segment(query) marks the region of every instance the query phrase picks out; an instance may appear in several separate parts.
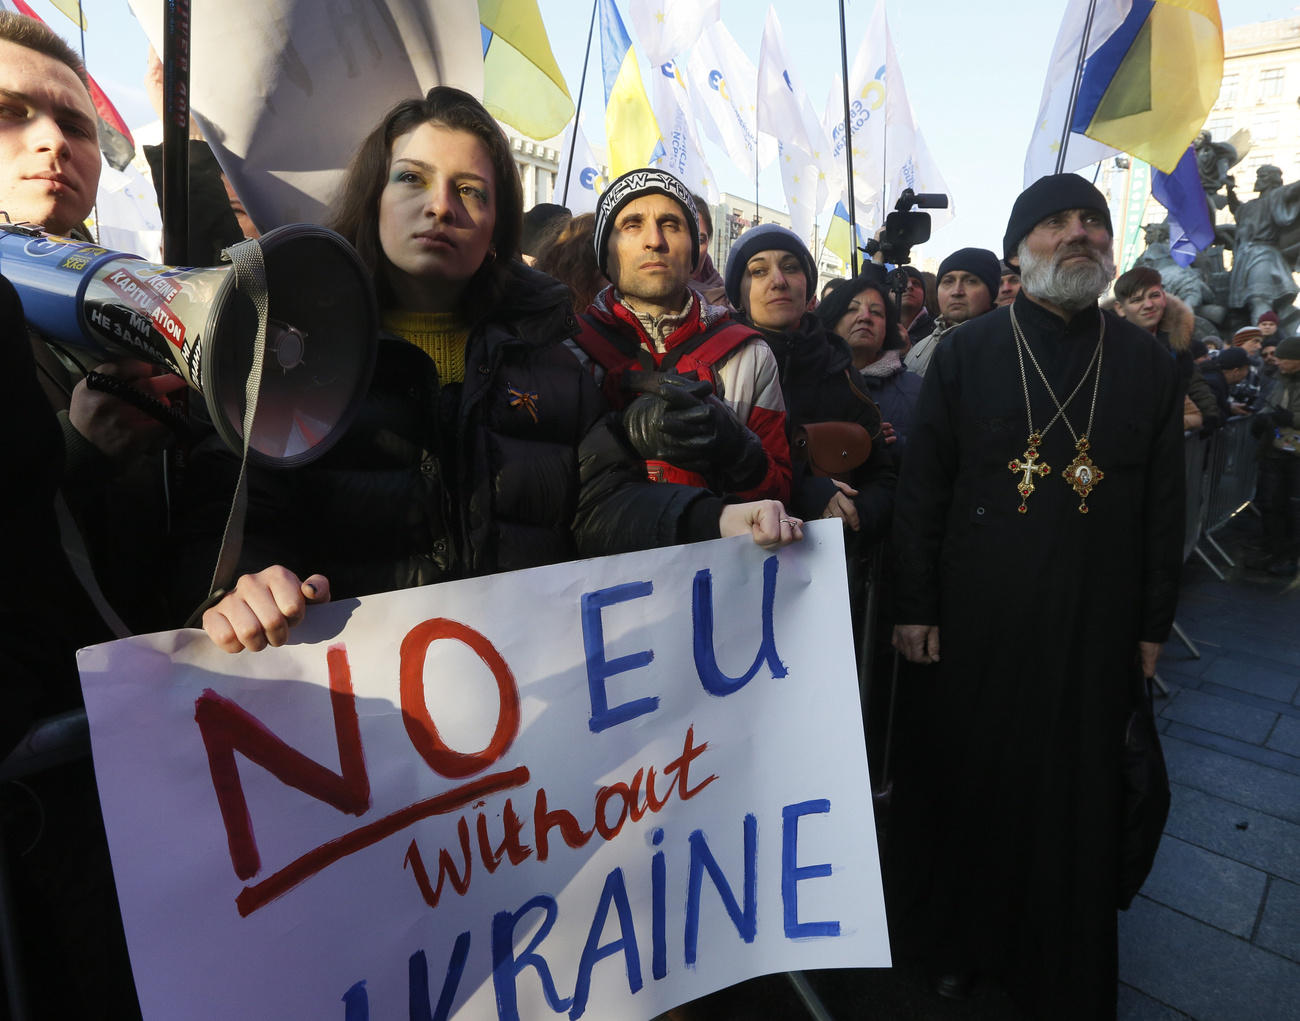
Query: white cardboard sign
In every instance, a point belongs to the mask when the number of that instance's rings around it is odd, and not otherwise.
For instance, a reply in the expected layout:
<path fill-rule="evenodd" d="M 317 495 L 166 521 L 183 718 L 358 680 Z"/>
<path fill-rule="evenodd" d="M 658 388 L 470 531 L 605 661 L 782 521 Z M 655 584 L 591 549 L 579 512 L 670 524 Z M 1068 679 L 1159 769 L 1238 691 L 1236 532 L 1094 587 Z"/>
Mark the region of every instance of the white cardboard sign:
<path fill-rule="evenodd" d="M 287 647 L 229 656 L 193 630 L 137 637 L 81 651 L 80 662 L 97 775 L 135 977 L 145 1018 L 213 1017 L 326 1019 L 650 1018 L 672 1006 L 760 973 L 814 968 L 889 965 L 889 955 L 854 665 L 838 522 L 818 522 L 804 542 L 770 555 L 746 540 L 721 540 L 396 592 L 312 608 Z"/>

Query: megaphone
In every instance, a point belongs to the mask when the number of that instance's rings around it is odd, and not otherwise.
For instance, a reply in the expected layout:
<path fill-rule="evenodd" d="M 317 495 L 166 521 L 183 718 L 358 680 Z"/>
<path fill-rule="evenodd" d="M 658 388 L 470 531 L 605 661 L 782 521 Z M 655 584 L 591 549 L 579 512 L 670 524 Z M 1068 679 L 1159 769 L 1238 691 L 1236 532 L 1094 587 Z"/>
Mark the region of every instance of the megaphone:
<path fill-rule="evenodd" d="M 212 423 L 222 439 L 236 451 L 242 450 L 246 382 L 251 371 L 258 317 L 250 297 L 237 287 L 232 266 L 193 268 L 152 264 L 129 254 L 50 234 L 30 225 L 0 223 L 0 271 L 18 290 L 28 322 L 52 340 L 107 356 L 126 355 L 169 367 L 203 396 Z M 337 233 L 316 225 L 296 224 L 279 227 L 260 238 L 270 307 L 260 393 L 249 443 L 249 460 L 277 468 L 303 465 L 322 455 L 345 431 L 370 383 L 377 343 L 378 320 L 370 277 L 353 248 Z"/>

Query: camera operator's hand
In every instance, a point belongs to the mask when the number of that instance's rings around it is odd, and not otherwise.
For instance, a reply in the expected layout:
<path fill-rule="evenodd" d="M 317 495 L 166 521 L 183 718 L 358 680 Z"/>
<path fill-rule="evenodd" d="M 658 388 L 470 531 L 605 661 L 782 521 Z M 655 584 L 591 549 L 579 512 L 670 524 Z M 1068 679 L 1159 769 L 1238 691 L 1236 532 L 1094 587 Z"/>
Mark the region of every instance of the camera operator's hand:
<path fill-rule="evenodd" d="M 886 229 L 883 225 L 875 232 L 874 237 L 878 244 L 871 257 L 873 262 L 878 265 L 885 265 L 885 256 L 879 245 L 884 239 L 886 233 Z"/>

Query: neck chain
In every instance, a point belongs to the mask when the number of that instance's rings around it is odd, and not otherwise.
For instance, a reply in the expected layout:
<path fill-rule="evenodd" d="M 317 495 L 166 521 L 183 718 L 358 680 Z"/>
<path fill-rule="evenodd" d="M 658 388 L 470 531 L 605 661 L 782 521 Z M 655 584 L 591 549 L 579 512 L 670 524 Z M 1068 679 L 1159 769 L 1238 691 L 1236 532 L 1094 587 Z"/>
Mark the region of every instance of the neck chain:
<path fill-rule="evenodd" d="M 1027 448 L 1022 457 L 1011 461 L 1008 466 L 1009 470 L 1022 476 L 1016 487 L 1022 499 L 1017 511 L 1027 513 L 1027 498 L 1035 491 L 1034 477 L 1050 475 L 1050 466 L 1038 460 L 1042 439 L 1058 419 L 1063 420 L 1075 441 L 1076 455 L 1065 471 L 1063 479 L 1080 496 L 1079 513 L 1086 514 L 1089 510 L 1086 501 L 1092 489 L 1104 478 L 1104 473 L 1088 457 L 1089 443 L 1088 436 L 1092 431 L 1101 372 L 1105 319 L 1102 315 L 1097 346 L 1078 383 L 1063 403 L 1058 399 L 1027 342 L 1012 307 L 1010 314 L 1025 402 L 1028 432 Z M 1034 429 L 1024 358 L 1026 352 L 1046 391 L 1057 408 L 1057 412 L 1040 432 Z M 1075 431 L 1064 411 L 1079 392 L 1090 373 L 1094 374 L 1094 389 L 1086 428 L 1081 435 Z"/>

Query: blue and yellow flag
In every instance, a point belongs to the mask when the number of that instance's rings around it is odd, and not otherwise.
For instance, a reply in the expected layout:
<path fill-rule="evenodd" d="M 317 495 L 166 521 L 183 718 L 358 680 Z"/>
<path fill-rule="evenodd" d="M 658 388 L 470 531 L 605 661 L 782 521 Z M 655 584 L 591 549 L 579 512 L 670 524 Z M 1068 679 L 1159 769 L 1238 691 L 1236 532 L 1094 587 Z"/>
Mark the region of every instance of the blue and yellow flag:
<path fill-rule="evenodd" d="M 1223 65 L 1223 34 L 1217 0 L 1133 0 L 1126 18 L 1086 60 L 1070 129 L 1124 151 L 1168 173 L 1172 173 L 1203 124 L 1220 91 Z"/>
<path fill-rule="evenodd" d="M 573 116 L 575 108 L 563 76 L 554 58 L 536 0 L 479 0 L 484 69 L 484 105 L 494 117 L 512 126 L 528 137 L 542 141 L 559 135 Z"/>
<path fill-rule="evenodd" d="M 825 237 L 825 247 L 845 263 L 851 264 L 851 255 L 855 246 L 847 208 L 843 201 L 838 201 Z M 863 228 L 857 226 L 857 248 L 865 244 Z"/>
<path fill-rule="evenodd" d="M 606 102 L 605 123 L 611 173 L 615 179 L 627 171 L 650 165 L 662 143 L 662 136 L 645 90 L 634 48 L 613 0 L 599 0 L 602 70 Z"/>
<path fill-rule="evenodd" d="M 1188 147 L 1173 174 L 1166 174 L 1159 170 L 1153 170 L 1151 188 L 1152 196 L 1167 209 L 1171 254 L 1176 263 L 1183 266 L 1191 265 L 1198 252 L 1213 243 L 1216 235 L 1214 224 L 1201 180 L 1194 148 Z"/>

